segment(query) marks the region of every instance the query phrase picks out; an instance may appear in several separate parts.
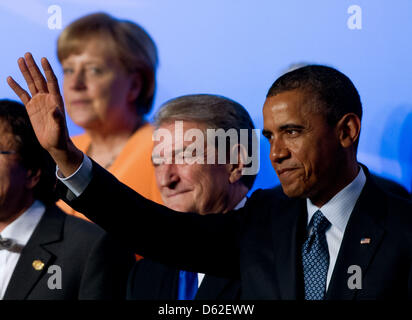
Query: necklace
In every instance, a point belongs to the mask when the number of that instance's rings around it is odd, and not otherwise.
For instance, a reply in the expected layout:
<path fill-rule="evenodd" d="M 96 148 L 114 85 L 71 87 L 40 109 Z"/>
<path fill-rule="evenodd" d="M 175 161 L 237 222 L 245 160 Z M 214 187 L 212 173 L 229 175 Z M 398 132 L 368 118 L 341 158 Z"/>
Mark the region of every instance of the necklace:
<path fill-rule="evenodd" d="M 105 163 L 99 163 L 103 168 L 108 169 L 114 162 L 123 149 L 123 147 L 122 147 L 112 155 L 110 159 Z M 142 122 L 138 121 L 130 134 L 130 136 L 129 137 L 135 133 L 144 123 L 145 122 Z M 92 144 L 91 142 L 86 152 L 86 154 L 90 156 L 90 155 L 92 152 Z M 126 140 L 126 142 L 125 145 L 127 142 Z"/>
<path fill-rule="evenodd" d="M 100 162 L 99 163 L 103 168 L 108 169 L 113 163 L 117 157 L 120 153 L 122 149 L 116 152 L 116 153 L 112 155 L 110 159 L 104 163 Z M 90 145 L 86 152 L 86 153 L 89 157 L 92 152 L 92 146 L 90 143 Z"/>
<path fill-rule="evenodd" d="M 113 156 L 112 157 L 109 162 L 108 162 L 104 165 L 102 166 L 106 169 L 108 169 L 113 163 L 117 157 L 118 154 Z"/>

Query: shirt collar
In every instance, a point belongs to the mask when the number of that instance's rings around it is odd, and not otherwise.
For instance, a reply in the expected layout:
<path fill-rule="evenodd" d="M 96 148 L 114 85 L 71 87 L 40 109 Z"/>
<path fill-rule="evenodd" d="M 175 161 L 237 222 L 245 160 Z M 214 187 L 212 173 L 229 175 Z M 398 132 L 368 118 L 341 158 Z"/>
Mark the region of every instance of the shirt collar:
<path fill-rule="evenodd" d="M 40 200 L 35 200 L 31 206 L 21 215 L 15 220 L 6 227 L 3 230 L 0 234 L 4 238 L 9 238 L 15 240 L 20 246 L 25 246 L 30 238 L 33 232 L 43 215 L 45 211 L 45 206 Z"/>
<path fill-rule="evenodd" d="M 317 210 L 320 210 L 332 225 L 336 227 L 343 233 L 345 229 L 351 214 L 355 205 L 366 182 L 366 177 L 361 166 L 359 172 L 353 181 L 344 188 L 325 204 L 320 208 L 316 206 L 307 197 L 308 226 L 312 217 Z"/>

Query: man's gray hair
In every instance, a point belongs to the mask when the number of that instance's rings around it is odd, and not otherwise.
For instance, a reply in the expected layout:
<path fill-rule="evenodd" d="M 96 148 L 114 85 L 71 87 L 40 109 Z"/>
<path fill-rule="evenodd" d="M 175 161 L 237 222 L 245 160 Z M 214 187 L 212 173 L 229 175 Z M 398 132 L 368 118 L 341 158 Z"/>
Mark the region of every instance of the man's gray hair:
<path fill-rule="evenodd" d="M 222 129 L 226 132 L 231 129 L 235 129 L 240 138 L 240 129 L 247 129 L 248 141 L 247 149 L 249 153 L 253 150 L 252 148 L 253 140 L 256 140 L 255 126 L 249 114 L 243 106 L 232 100 L 222 96 L 207 94 L 195 94 L 193 95 L 187 95 L 172 99 L 163 104 L 155 116 L 155 126 L 158 128 L 163 124 L 175 121 L 189 121 L 199 123 L 206 125 L 207 129 Z M 252 175 L 244 175 L 241 180 L 248 189 L 252 187 L 256 177 L 256 174 Z M 231 148 L 227 148 L 227 151 L 230 152 Z M 247 155 L 252 157 L 255 155 Z"/>

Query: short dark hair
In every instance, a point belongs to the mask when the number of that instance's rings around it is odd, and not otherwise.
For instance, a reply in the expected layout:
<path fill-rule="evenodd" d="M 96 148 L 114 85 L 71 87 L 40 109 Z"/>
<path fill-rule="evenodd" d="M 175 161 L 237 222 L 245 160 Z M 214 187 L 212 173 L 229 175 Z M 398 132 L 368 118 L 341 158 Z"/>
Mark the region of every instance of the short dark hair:
<path fill-rule="evenodd" d="M 247 129 L 248 135 L 248 142 L 247 149 L 250 154 L 252 151 L 253 140 L 256 139 L 254 130 L 255 126 L 247 110 L 241 105 L 235 101 L 222 96 L 209 94 L 192 94 L 178 97 L 165 102 L 155 115 L 155 124 L 157 128 L 162 124 L 171 121 L 191 121 L 205 124 L 209 129 L 222 129 L 226 131 L 233 128 L 240 135 L 240 129 Z M 241 182 L 249 189 L 251 189 L 256 178 L 256 174 L 251 175 L 242 175 Z M 228 151 L 232 149 L 229 146 Z M 248 156 L 254 156 L 249 154 Z"/>
<path fill-rule="evenodd" d="M 55 165 L 53 160 L 49 154 L 40 145 L 36 137 L 25 108 L 21 103 L 15 101 L 4 99 L 0 99 L 0 121 L 8 122 L 11 132 L 15 139 L 17 149 L 16 149 L 21 165 L 27 169 L 33 172 L 41 171 L 40 180 L 33 190 L 34 197 L 48 205 L 54 203 L 57 199 L 56 195 L 54 191 L 56 182 L 55 169 Z"/>
<path fill-rule="evenodd" d="M 322 65 L 308 65 L 288 72 L 277 79 L 273 84 L 267 93 L 267 97 L 271 97 L 283 92 L 298 89 L 306 91 L 314 95 L 318 112 L 322 112 L 325 116 L 328 123 L 333 126 L 347 113 L 355 113 L 361 120 L 362 116 L 362 106 L 359 94 L 351 80 L 345 75 L 334 68 Z"/>

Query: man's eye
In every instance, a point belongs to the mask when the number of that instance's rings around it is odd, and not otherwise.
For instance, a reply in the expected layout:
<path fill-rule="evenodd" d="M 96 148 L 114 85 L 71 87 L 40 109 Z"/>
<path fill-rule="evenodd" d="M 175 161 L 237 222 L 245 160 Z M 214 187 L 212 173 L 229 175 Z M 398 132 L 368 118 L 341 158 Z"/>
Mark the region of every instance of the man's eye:
<path fill-rule="evenodd" d="M 272 140 L 273 136 L 273 135 L 269 133 L 266 133 L 262 135 L 268 140 Z"/>
<path fill-rule="evenodd" d="M 288 129 L 290 130 L 286 130 L 286 133 L 289 135 L 295 135 L 299 134 L 299 131 L 294 129 Z"/>

